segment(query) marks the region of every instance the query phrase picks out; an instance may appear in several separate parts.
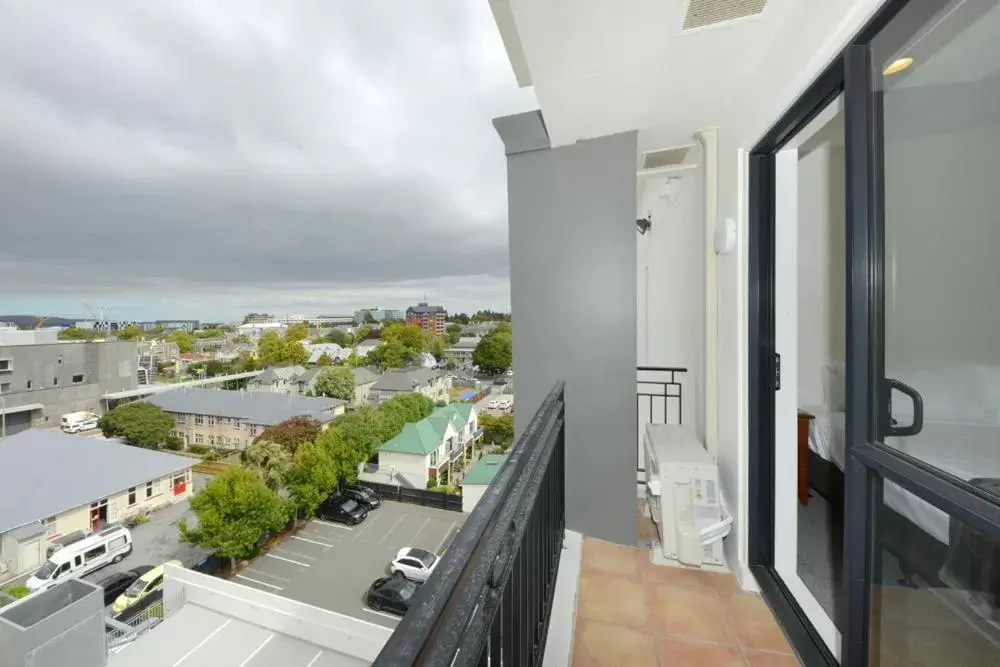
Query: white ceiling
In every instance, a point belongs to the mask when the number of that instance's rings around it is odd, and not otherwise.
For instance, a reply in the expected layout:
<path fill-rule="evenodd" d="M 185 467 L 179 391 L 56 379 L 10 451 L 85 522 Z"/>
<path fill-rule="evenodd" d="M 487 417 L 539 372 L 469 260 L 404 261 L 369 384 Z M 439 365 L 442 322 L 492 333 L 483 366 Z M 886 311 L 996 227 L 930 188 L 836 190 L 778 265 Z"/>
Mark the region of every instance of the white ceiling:
<path fill-rule="evenodd" d="M 722 124 L 736 94 L 745 90 L 744 83 L 771 45 L 788 11 L 798 0 L 769 0 L 762 14 L 725 24 L 686 32 L 681 31 L 688 0 L 491 0 L 495 15 L 506 15 L 510 19 L 498 22 L 515 69 L 526 67 L 530 72 L 520 83 L 533 84 L 553 145 L 562 145 L 582 139 L 635 129 L 658 127 L 672 128 L 678 136 L 687 136 L 701 128 Z"/>

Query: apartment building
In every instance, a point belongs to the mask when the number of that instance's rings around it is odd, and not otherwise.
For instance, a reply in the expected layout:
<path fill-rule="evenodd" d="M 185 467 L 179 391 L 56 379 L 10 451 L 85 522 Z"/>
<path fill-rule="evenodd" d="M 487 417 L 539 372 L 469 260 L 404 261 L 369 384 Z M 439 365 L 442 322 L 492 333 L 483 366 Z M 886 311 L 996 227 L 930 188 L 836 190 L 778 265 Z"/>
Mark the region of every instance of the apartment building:
<path fill-rule="evenodd" d="M 113 441 L 35 429 L 30 429 L 0 440 L 0 457 L 6 469 L 17 472 L 6 476 L 0 488 L 0 582 L 37 568 L 47 557 L 46 551 L 52 540 L 75 531 L 93 531 L 131 516 L 188 499 L 192 493 L 191 467 L 197 460 L 169 453 L 129 446 Z"/>
<path fill-rule="evenodd" d="M 283 367 L 274 367 L 266 369 L 258 376 L 248 382 L 247 387 L 248 391 L 257 392 L 266 392 L 284 394 L 300 393 L 298 378 L 307 372 L 303 366 L 294 365 Z"/>
<path fill-rule="evenodd" d="M 473 354 L 477 346 L 481 339 L 476 337 L 463 337 L 444 352 L 444 358 L 454 360 L 459 367 L 470 366 L 473 364 Z"/>
<path fill-rule="evenodd" d="M 325 425 L 345 411 L 345 403 L 337 399 L 307 397 L 278 393 L 184 388 L 152 395 L 147 400 L 172 415 L 177 423 L 173 434 L 183 440 L 186 445 L 200 445 L 232 449 L 245 449 L 267 427 L 295 416 L 309 416 Z"/>
<path fill-rule="evenodd" d="M 369 401 L 376 407 L 382 402 L 402 393 L 416 392 L 424 395 L 436 402 L 441 401 L 448 401 L 450 397 L 451 381 L 440 372 L 432 369 L 419 368 L 403 370 L 391 370 L 382 375 L 369 389 Z"/>
<path fill-rule="evenodd" d="M 137 387 L 137 344 L 133 342 L 71 342 L 58 340 L 58 331 L 54 329 L 23 331 L 0 329 L 0 431 L 9 435 L 32 427 L 57 426 L 62 414 L 78 411 L 101 412 L 101 395 L 111 392 L 133 390 Z"/>
<path fill-rule="evenodd" d="M 382 309 L 376 306 L 375 308 L 361 309 L 354 312 L 354 324 L 359 325 L 363 324 L 368 320 L 368 316 L 376 323 L 405 320 L 405 316 L 404 312 L 400 310 Z"/>
<path fill-rule="evenodd" d="M 447 311 L 441 306 L 432 306 L 425 302 L 420 302 L 416 306 L 412 306 L 407 309 L 405 315 L 405 320 L 408 325 L 418 326 L 425 331 L 436 335 L 440 335 L 444 334 L 446 326 Z"/>

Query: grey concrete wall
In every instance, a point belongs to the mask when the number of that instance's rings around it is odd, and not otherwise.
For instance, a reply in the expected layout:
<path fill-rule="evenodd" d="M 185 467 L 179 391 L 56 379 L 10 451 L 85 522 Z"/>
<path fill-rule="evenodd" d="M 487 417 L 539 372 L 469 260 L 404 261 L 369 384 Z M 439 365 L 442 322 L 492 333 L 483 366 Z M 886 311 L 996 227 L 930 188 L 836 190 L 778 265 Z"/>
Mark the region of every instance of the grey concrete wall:
<path fill-rule="evenodd" d="M 634 131 L 550 149 L 540 116 L 535 112 L 494 121 L 507 148 L 511 291 L 514 363 L 516 375 L 515 428 L 520 435 L 553 385 L 561 379 L 566 381 L 567 528 L 591 536 L 633 546 L 636 541 L 636 233 L 635 229 L 637 140 Z"/>
<path fill-rule="evenodd" d="M 137 344 L 133 342 L 67 342 L 48 344 L 7 346 L 0 347 L 0 359 L 13 359 L 12 373 L 0 373 L 0 383 L 10 383 L 10 388 L 3 395 L 7 408 L 37 403 L 46 405 L 39 415 L 35 414 L 36 426 L 53 426 L 58 424 L 61 415 L 69 412 L 86 410 L 99 411 L 101 394 L 137 388 L 136 368 L 137 364 Z M 73 377 L 83 374 L 83 382 L 73 383 Z"/>

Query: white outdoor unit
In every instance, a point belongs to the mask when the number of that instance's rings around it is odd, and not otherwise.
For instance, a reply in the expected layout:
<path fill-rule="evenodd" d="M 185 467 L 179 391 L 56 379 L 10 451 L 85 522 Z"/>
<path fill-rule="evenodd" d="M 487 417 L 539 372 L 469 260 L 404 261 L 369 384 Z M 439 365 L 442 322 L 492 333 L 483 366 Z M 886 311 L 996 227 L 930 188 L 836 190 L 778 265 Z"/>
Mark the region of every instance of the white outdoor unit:
<path fill-rule="evenodd" d="M 644 439 L 647 500 L 653 520 L 659 525 L 664 556 L 687 565 L 724 565 L 722 538 L 728 534 L 732 521 L 723 508 L 719 491 L 717 465 L 713 458 L 688 428 L 682 425 L 666 424 L 647 424 Z"/>

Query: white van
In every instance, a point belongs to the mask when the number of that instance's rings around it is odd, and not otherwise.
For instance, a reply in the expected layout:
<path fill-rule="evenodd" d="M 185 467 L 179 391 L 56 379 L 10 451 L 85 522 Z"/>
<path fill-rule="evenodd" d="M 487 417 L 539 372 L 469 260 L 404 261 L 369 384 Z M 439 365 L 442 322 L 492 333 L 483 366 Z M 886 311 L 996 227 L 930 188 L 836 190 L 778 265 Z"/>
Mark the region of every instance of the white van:
<path fill-rule="evenodd" d="M 109 564 L 118 562 L 132 552 L 132 537 L 130 531 L 122 526 L 110 526 L 81 540 L 73 542 L 54 552 L 26 583 L 27 587 L 33 591 L 48 589 L 70 578 L 79 578 Z"/>
<path fill-rule="evenodd" d="M 99 416 L 92 412 L 75 412 L 62 415 L 61 420 L 61 428 L 63 432 L 72 433 L 94 429 L 98 428 Z"/>

